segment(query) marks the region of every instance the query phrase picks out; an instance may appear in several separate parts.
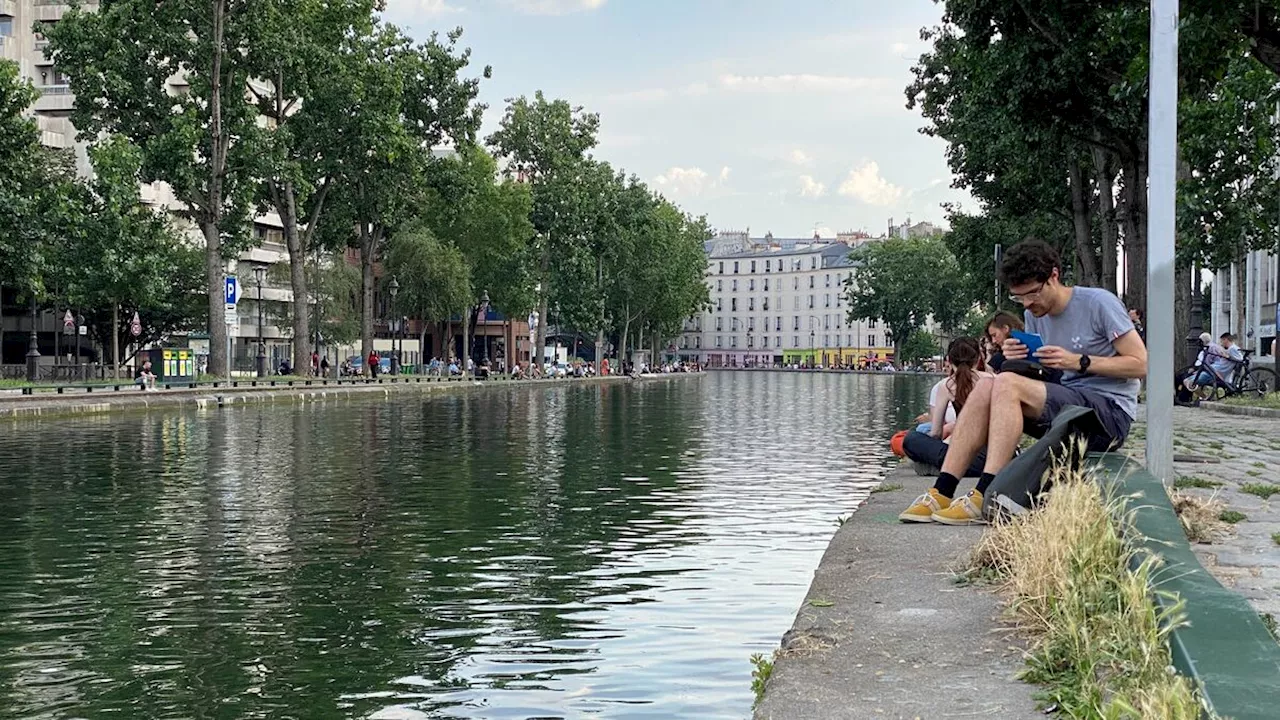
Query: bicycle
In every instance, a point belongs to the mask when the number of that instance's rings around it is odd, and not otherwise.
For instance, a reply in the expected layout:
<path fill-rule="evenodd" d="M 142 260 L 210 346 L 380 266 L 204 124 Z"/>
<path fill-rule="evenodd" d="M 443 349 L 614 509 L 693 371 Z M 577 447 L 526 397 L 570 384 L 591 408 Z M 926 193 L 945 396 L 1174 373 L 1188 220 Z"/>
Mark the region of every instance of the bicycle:
<path fill-rule="evenodd" d="M 1255 352 L 1251 350 L 1243 350 L 1243 360 L 1226 359 L 1236 366 L 1229 380 L 1225 378 L 1210 365 L 1204 362 L 1205 354 L 1194 365 L 1184 368 L 1178 375 L 1179 383 L 1200 400 L 1220 400 L 1228 397 L 1250 395 L 1261 397 L 1277 390 L 1277 374 L 1269 368 L 1259 367 L 1252 367 L 1250 359 Z M 1197 381 L 1202 373 L 1209 373 L 1215 380 L 1211 383 L 1200 384 Z"/>

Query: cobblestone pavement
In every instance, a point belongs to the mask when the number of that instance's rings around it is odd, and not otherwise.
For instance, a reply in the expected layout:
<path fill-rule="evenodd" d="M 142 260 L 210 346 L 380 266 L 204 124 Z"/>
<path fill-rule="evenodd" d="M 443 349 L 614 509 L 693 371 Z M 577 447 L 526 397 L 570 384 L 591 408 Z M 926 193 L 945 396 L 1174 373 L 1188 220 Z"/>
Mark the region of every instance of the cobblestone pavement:
<path fill-rule="evenodd" d="M 1236 416 L 1192 408 L 1174 407 L 1175 468 L 1180 492 L 1223 501 L 1228 509 L 1243 514 L 1227 536 L 1212 543 L 1191 545 L 1202 563 L 1222 584 L 1238 591 L 1260 612 L 1269 613 L 1280 620 L 1280 419 Z M 1142 459 L 1146 425 L 1135 423 L 1127 447 L 1131 455 Z M 1216 484 L 1212 487 L 1189 487 L 1189 483 Z"/>

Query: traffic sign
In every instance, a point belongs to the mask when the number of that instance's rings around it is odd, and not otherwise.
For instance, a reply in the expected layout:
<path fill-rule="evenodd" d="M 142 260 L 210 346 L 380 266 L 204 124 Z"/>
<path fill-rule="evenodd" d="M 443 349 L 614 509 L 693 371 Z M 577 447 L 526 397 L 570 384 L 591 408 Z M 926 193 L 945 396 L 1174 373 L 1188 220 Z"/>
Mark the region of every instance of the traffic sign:
<path fill-rule="evenodd" d="M 235 326 L 238 322 L 237 306 L 228 304 L 225 310 L 225 323 L 230 326 Z"/>
<path fill-rule="evenodd" d="M 130 325 L 130 331 L 133 336 L 136 337 L 140 336 L 142 332 L 142 327 L 139 314 L 135 310 Z"/>
<path fill-rule="evenodd" d="M 225 303 L 230 308 L 234 308 L 238 302 L 238 280 L 236 276 L 229 276 L 225 277 Z"/>
<path fill-rule="evenodd" d="M 63 322 L 65 330 L 70 331 L 75 327 L 75 320 L 69 309 L 67 310 L 64 316 Z"/>

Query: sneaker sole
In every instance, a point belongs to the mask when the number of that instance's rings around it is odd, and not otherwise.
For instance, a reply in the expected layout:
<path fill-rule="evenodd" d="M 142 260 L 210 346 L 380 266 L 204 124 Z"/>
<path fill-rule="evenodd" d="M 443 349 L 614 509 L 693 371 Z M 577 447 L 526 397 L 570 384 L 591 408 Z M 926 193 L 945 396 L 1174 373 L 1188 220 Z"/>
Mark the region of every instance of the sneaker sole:
<path fill-rule="evenodd" d="M 933 516 L 923 516 L 903 513 L 898 516 L 899 521 L 911 523 L 930 523 L 935 521 Z"/>
<path fill-rule="evenodd" d="M 968 518 L 961 520 L 952 519 L 937 515 L 932 515 L 931 520 L 938 523 L 955 526 L 982 525 L 989 524 L 981 518 Z"/>

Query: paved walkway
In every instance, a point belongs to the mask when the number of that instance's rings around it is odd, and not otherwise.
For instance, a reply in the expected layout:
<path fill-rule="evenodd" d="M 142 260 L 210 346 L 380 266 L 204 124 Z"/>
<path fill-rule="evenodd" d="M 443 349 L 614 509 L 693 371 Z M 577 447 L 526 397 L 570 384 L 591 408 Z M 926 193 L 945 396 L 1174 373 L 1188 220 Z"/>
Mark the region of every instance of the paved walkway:
<path fill-rule="evenodd" d="M 1280 419 L 1229 415 L 1203 409 L 1174 407 L 1174 445 L 1177 459 L 1198 456 L 1203 462 L 1175 461 L 1175 470 L 1180 479 L 1198 478 L 1222 485 L 1210 488 L 1183 487 L 1179 491 L 1202 497 L 1215 497 L 1246 517 L 1233 526 L 1231 534 L 1211 544 L 1192 544 L 1203 566 L 1226 586 L 1238 590 L 1259 612 L 1270 613 L 1280 620 L 1280 515 L 1280 494 L 1265 498 L 1240 491 L 1246 485 L 1258 490 L 1280 483 Z M 1135 424 L 1128 448 L 1131 455 L 1142 459 L 1145 425 Z"/>
<path fill-rule="evenodd" d="M 1024 663 L 1015 637 L 1000 621 L 999 601 L 990 589 L 955 585 L 952 570 L 980 535 L 983 528 L 901 524 L 896 515 L 933 482 L 906 470 L 893 471 L 884 483 L 901 489 L 876 493 L 838 530 L 830 543 L 792 629 L 785 635 L 765 697 L 755 713 L 758 720 L 985 717 L 1012 720 L 1043 717 L 1031 697 L 1037 689 L 1014 678 Z"/>

